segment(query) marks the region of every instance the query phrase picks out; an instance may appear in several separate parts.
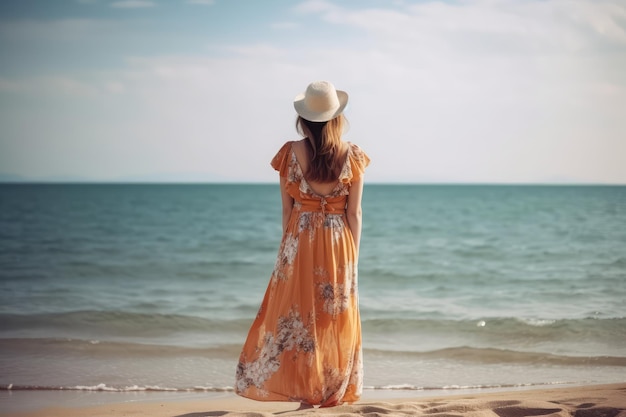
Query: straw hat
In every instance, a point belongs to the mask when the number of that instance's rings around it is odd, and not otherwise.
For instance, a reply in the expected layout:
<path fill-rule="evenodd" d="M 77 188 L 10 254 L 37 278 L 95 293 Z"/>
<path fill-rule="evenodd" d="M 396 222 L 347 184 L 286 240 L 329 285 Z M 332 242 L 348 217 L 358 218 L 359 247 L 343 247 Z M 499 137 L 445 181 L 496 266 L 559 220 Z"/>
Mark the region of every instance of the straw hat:
<path fill-rule="evenodd" d="M 314 122 L 323 122 L 328 121 L 340 115 L 343 111 L 348 101 L 348 95 L 345 91 L 337 90 L 330 82 L 324 81 L 317 81 L 312 83 L 307 87 L 306 92 L 295 97 L 294 102 L 294 107 L 297 113 L 304 119 Z"/>

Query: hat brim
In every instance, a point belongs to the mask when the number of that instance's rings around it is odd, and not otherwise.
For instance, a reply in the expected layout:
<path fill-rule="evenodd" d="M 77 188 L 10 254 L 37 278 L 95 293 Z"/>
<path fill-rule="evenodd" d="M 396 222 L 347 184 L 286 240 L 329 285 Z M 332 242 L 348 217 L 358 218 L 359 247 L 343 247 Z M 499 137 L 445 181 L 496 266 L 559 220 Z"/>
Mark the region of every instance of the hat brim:
<path fill-rule="evenodd" d="M 345 108 L 348 102 L 348 94 L 344 91 L 340 90 L 336 90 L 337 97 L 339 102 L 339 106 L 322 112 L 315 112 L 308 108 L 305 102 L 305 94 L 303 93 L 295 97 L 294 102 L 294 107 L 296 111 L 303 119 L 314 122 L 325 122 L 333 119 L 341 114 Z"/>

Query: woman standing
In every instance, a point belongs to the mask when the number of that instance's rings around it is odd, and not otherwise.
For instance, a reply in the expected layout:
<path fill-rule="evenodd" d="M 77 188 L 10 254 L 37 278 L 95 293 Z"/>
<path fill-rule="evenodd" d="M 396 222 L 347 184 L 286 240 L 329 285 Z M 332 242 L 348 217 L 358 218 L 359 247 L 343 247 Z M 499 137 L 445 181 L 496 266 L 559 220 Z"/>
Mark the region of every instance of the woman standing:
<path fill-rule="evenodd" d="M 235 391 L 241 396 L 264 401 L 300 401 L 303 407 L 318 405 L 328 407 L 358 400 L 361 394 L 363 374 L 360 319 L 358 302 L 357 275 L 358 255 L 361 230 L 361 203 L 364 170 L 370 159 L 358 146 L 341 140 L 345 121 L 343 114 L 349 96 L 328 82 L 319 81 L 310 84 L 305 93 L 296 96 L 294 104 L 298 117 L 296 125 L 304 139 L 285 143 L 270 163 L 279 172 L 282 201 L 283 236 L 274 270 L 258 314 L 252 325 L 242 351 L 237 369 Z"/>

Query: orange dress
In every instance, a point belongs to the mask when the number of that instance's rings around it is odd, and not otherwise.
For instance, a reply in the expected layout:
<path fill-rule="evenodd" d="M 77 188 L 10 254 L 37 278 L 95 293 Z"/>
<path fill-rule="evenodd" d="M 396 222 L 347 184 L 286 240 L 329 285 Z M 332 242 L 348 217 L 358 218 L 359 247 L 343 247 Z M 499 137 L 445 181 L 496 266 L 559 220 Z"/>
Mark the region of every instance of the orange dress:
<path fill-rule="evenodd" d="M 262 303 L 242 350 L 236 373 L 235 393 L 248 398 L 266 401 L 299 401 L 311 404 L 334 405 L 358 400 L 362 392 L 363 373 L 360 317 L 358 303 L 357 255 L 354 241 L 345 216 L 346 203 L 352 181 L 361 177 L 370 159 L 357 145 L 349 143 L 349 150 L 336 186 L 328 196 L 317 195 L 305 180 L 290 142 L 286 142 L 270 163 L 286 180 L 287 192 L 294 198 L 294 207 L 281 243 L 276 263 Z"/>

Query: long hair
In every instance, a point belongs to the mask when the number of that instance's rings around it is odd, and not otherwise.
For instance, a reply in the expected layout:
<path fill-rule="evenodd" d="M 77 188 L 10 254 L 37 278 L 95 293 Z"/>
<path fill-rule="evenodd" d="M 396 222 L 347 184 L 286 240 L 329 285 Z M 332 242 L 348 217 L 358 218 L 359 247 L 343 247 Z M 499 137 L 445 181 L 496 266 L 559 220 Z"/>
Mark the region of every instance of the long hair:
<path fill-rule="evenodd" d="M 296 123 L 296 128 L 299 133 L 307 139 L 307 150 L 309 162 L 308 167 L 304 175 L 307 180 L 325 183 L 336 181 L 340 174 L 344 161 L 339 152 L 341 148 L 341 138 L 343 133 L 345 121 L 343 114 L 340 115 L 326 122 L 312 122 L 298 116 Z"/>

